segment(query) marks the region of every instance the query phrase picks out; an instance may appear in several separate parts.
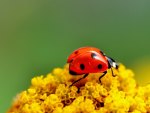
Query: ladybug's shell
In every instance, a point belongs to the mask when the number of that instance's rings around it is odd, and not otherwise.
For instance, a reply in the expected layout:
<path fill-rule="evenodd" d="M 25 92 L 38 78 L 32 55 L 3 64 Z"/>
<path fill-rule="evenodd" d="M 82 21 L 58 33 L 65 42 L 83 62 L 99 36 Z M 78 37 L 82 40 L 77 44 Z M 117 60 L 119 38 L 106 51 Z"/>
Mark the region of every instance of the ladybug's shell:
<path fill-rule="evenodd" d="M 76 54 L 72 53 L 69 57 L 68 59 L 69 65 L 69 70 L 72 75 L 78 75 L 90 73 L 104 72 L 105 71 L 108 69 L 108 62 L 105 56 L 101 53 L 99 49 L 91 47 L 87 48 L 88 47 L 84 48 L 80 48 L 77 50 L 75 50 L 79 52 Z M 94 54 L 94 57 L 91 55 Z M 99 66 L 100 64 L 100 68 Z"/>
<path fill-rule="evenodd" d="M 98 48 L 92 47 L 82 47 L 72 52 L 72 55 L 71 53 L 67 60 L 67 63 L 69 63 L 77 56 L 86 52 L 89 52 L 94 51 L 100 53 L 100 50 Z"/>

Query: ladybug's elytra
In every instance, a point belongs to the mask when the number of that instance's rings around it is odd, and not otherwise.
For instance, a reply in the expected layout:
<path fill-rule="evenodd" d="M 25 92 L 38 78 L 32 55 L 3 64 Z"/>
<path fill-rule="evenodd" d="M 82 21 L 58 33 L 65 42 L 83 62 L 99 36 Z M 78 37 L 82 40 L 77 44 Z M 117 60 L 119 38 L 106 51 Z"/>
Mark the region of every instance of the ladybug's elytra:
<path fill-rule="evenodd" d="M 100 49 L 93 47 L 84 47 L 80 48 L 74 51 L 73 52 L 68 58 L 67 63 L 69 63 L 69 73 L 72 75 L 80 75 L 84 74 L 84 76 L 76 81 L 73 82 L 71 86 L 82 79 L 88 76 L 89 73 L 99 73 L 97 72 L 105 73 L 103 75 L 99 77 L 99 81 L 101 82 L 101 78 L 106 74 L 108 69 L 111 69 L 113 77 L 114 75 L 112 70 L 112 66 L 113 67 L 117 69 L 118 68 L 118 64 L 111 58 L 105 55 Z"/>

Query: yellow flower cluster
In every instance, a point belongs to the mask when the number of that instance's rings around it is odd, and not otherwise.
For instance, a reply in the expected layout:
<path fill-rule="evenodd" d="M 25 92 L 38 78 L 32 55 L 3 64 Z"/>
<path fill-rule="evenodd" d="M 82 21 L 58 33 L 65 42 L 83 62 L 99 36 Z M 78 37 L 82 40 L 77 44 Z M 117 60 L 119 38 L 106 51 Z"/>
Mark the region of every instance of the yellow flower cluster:
<path fill-rule="evenodd" d="M 88 77 L 78 82 L 71 87 L 69 87 L 72 83 L 74 81 L 78 79 L 83 76 L 73 76 L 68 73 L 68 64 L 63 68 L 56 68 L 50 73 L 46 77 L 42 76 L 36 77 L 32 79 L 30 88 L 18 94 L 14 101 L 12 106 L 7 113 L 129 113 L 150 113 L 150 85 L 144 86 L 138 86 L 133 76 L 135 76 L 131 70 L 127 69 L 121 64 L 118 70 L 112 69 L 116 76 L 114 77 L 109 69 L 107 74 L 102 78 L 102 83 L 99 83 L 98 79 L 101 73 L 92 73 L 88 75 Z"/>

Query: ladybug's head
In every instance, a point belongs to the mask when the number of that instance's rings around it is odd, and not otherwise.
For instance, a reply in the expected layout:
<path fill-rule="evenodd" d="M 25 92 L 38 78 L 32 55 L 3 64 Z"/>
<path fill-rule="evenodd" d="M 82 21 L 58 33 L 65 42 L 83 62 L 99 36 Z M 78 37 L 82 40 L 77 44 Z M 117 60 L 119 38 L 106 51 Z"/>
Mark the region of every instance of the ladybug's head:
<path fill-rule="evenodd" d="M 106 56 L 106 57 L 108 61 L 109 67 L 107 68 L 111 68 L 112 67 L 118 69 L 119 65 L 115 60 L 110 57 Z"/>

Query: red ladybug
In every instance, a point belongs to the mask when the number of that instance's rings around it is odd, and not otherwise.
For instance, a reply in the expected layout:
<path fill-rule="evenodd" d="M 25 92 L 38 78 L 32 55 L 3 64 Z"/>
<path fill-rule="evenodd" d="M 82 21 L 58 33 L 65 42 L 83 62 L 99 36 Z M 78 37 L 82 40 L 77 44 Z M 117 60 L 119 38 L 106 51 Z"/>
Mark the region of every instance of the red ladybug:
<path fill-rule="evenodd" d="M 117 69 L 118 68 L 118 64 L 111 58 L 105 55 L 100 49 L 93 47 L 83 47 L 81 48 L 80 48 L 74 51 L 68 58 L 67 63 L 69 63 L 69 73 L 72 75 L 80 75 L 85 74 L 84 76 L 76 81 L 73 82 L 71 86 L 82 79 L 88 76 L 89 73 L 95 73 L 99 72 L 104 73 L 103 75 L 99 77 L 100 84 L 101 82 L 101 78 L 106 74 L 108 69 L 111 69 L 113 77 L 114 75 L 112 70 L 112 66 L 113 67 Z"/>

